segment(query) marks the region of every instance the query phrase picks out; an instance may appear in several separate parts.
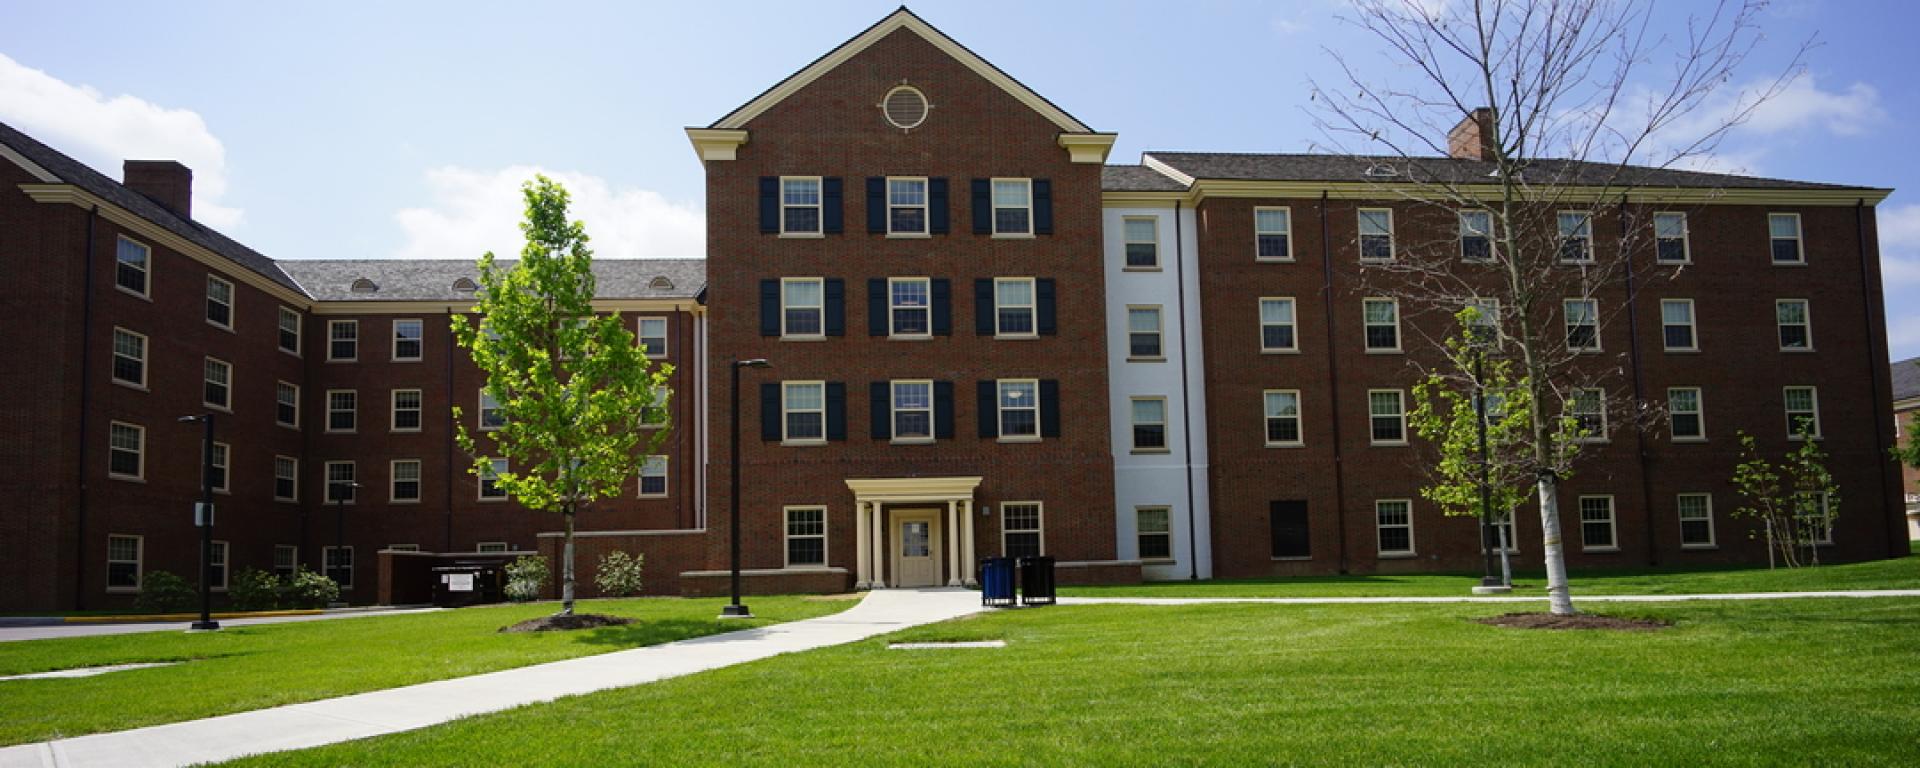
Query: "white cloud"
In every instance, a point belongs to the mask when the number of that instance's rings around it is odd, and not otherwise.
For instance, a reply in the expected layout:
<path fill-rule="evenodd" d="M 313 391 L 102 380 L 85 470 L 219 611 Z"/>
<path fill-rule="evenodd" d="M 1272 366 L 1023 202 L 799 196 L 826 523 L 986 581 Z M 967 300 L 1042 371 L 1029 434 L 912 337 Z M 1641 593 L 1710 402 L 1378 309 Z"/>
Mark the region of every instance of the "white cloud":
<path fill-rule="evenodd" d="M 1771 99 L 1761 104 L 1740 129 L 1743 133 L 1769 135 L 1818 128 L 1838 136 L 1852 136 L 1861 134 L 1887 120 L 1887 114 L 1882 106 L 1877 89 L 1863 82 L 1855 82 L 1837 90 L 1822 90 L 1813 74 L 1807 73 L 1795 79 Z"/>
<path fill-rule="evenodd" d="M 1893 358 L 1900 359 L 1920 355 L 1920 308 L 1905 300 L 1915 288 L 1920 288 L 1920 203 L 1881 208 L 1876 212 L 1880 241 L 1883 288 L 1887 301 L 1888 345 Z"/>
<path fill-rule="evenodd" d="M 196 112 L 177 108 L 170 109 L 131 95 L 106 96 L 90 86 L 70 84 L 0 53 L 0 119 L 115 179 L 121 178 L 121 163 L 127 159 L 168 159 L 180 161 L 194 171 L 194 218 L 222 230 L 242 223 L 243 210 L 218 204 L 227 187 L 225 149 Z"/>
<path fill-rule="evenodd" d="M 557 172 L 533 166 L 512 166 L 491 171 L 451 166 L 429 170 L 425 177 L 432 198 L 428 206 L 402 209 L 394 217 L 403 230 L 404 242 L 394 257 L 412 259 L 456 258 L 473 260 L 489 250 L 500 258 L 516 258 L 525 241 L 518 228 L 524 209 L 520 185 L 541 173 L 564 185 L 571 195 L 570 216 L 584 223 L 596 256 L 603 258 L 704 258 L 705 217 L 698 204 L 673 202 L 653 191 L 633 188 L 616 188 L 597 176 L 574 172 Z"/>
<path fill-rule="evenodd" d="M 1888 117 L 1876 88 L 1859 81 L 1835 90 L 1824 90 L 1812 73 L 1803 73 L 1753 110 L 1744 122 L 1730 130 L 1711 154 L 1687 154 L 1675 166 L 1691 170 L 1762 175 L 1761 165 L 1772 152 L 1784 144 L 1779 140 L 1814 134 L 1848 137 L 1864 134 L 1887 122 Z M 1773 84 L 1769 81 L 1755 81 L 1739 87 L 1724 87 L 1689 113 L 1662 127 L 1652 138 L 1651 151 L 1643 153 L 1643 159 L 1660 162 L 1722 126 Z M 1636 100 L 1658 99 L 1650 90 L 1637 91 Z"/>

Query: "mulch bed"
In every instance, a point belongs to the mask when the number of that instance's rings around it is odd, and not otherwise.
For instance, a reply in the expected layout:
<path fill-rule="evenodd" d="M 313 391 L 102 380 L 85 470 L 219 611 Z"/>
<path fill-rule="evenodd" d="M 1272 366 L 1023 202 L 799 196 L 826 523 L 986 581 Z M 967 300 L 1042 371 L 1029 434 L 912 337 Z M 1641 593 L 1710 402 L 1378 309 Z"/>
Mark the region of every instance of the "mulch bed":
<path fill-rule="evenodd" d="M 1593 614 L 1579 614 L 1564 616 L 1547 613 L 1511 613 L 1475 620 L 1488 625 L 1528 629 L 1573 630 L 1656 631 L 1672 626 L 1669 622 L 1647 619 L 1625 618 Z"/>
<path fill-rule="evenodd" d="M 632 618 L 596 614 L 575 614 L 571 615 L 551 615 L 528 620 L 498 630 L 503 633 L 561 631 L 597 628 L 601 627 L 625 625 L 633 623 Z"/>

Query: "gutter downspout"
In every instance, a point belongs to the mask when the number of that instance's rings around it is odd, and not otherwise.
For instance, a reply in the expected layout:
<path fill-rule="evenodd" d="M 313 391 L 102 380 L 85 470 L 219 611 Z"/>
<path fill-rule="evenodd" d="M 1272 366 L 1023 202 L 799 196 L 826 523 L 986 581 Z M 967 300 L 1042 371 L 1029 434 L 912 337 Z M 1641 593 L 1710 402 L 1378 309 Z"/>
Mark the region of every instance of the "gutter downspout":
<path fill-rule="evenodd" d="M 1630 361 L 1633 370 L 1632 389 L 1634 404 L 1637 409 L 1646 402 L 1644 390 L 1641 345 L 1638 335 L 1637 310 L 1637 284 L 1634 278 L 1632 254 L 1628 254 L 1625 274 L 1626 299 Z M 1659 566 L 1660 559 L 1656 538 L 1655 514 L 1652 506 L 1649 468 L 1650 460 L 1643 429 L 1635 428 L 1634 433 L 1640 478 L 1641 505 L 1649 566 Z M 1624 223 L 1626 219 L 1626 204 L 1624 196 L 1616 208 L 1618 220 Z"/>
<path fill-rule="evenodd" d="M 1869 369 L 1867 378 L 1874 408 L 1874 433 L 1881 460 L 1875 462 L 1879 467 L 1882 493 L 1895 482 L 1888 475 L 1888 451 L 1895 446 L 1885 433 L 1885 420 L 1878 409 L 1882 401 L 1879 385 L 1879 376 L 1889 374 L 1888 366 L 1874 361 L 1886 359 L 1882 344 L 1875 344 L 1875 308 L 1883 305 L 1884 297 L 1873 291 L 1865 222 L 1865 199 L 1857 199 L 1855 209 L 1858 257 L 1860 262 L 1863 305 L 1863 322 L 1869 343 L 1868 360 Z M 1901 533 L 1903 515 L 1896 514 L 1889 529 L 1888 556 L 1896 557 L 1907 553 Z"/>
<path fill-rule="evenodd" d="M 78 448 L 76 459 L 76 534 L 74 598 L 74 610 L 85 610 L 88 539 L 86 530 L 88 506 L 87 483 L 91 371 L 90 343 L 94 310 L 94 263 L 95 233 L 98 211 L 97 203 L 88 212 L 83 259 L 84 269 L 81 338 L 80 349 Z"/>
<path fill-rule="evenodd" d="M 1184 245 L 1182 214 L 1183 201 L 1175 200 L 1175 206 L 1176 262 L 1175 267 L 1177 309 L 1180 319 L 1180 368 L 1184 461 L 1183 472 L 1185 484 L 1190 552 L 1190 580 L 1198 580 L 1197 533 L 1193 474 L 1192 411 L 1190 392 L 1187 321 L 1185 296 Z"/>
<path fill-rule="evenodd" d="M 1335 519 L 1338 538 L 1338 573 L 1344 575 L 1349 572 L 1347 549 L 1342 438 L 1340 428 L 1340 391 L 1334 330 L 1335 314 L 1333 308 L 1333 274 L 1330 249 L 1330 235 L 1327 210 L 1328 194 L 1323 190 L 1319 203 L 1320 230 L 1323 266 L 1323 304 L 1332 414 L 1332 427 L 1333 465 L 1335 488 Z"/>
<path fill-rule="evenodd" d="M 451 402 L 446 410 L 447 422 L 445 477 L 443 488 L 445 503 L 444 539 L 441 552 L 453 551 L 453 530 L 454 526 L 453 503 L 454 468 L 455 464 L 454 438 L 457 426 Z M 445 390 L 450 400 L 457 398 L 454 387 L 455 378 L 454 365 L 455 340 L 451 328 L 451 321 L 456 309 L 450 305 L 446 311 L 449 322 L 446 346 Z"/>

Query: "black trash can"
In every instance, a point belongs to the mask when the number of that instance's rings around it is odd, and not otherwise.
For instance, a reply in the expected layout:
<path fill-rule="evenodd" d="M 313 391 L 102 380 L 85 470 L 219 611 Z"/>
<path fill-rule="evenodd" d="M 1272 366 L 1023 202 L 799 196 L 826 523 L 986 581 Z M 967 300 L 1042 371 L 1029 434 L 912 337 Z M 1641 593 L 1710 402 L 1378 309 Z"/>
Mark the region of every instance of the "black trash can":
<path fill-rule="evenodd" d="M 433 603 L 440 607 L 458 607 L 501 602 L 504 598 L 504 571 L 495 563 L 458 562 L 454 565 L 431 568 L 434 580 L 433 591 Z"/>
<path fill-rule="evenodd" d="M 1044 556 L 1020 558 L 1020 580 L 1021 602 L 1026 605 L 1052 605 L 1056 603 L 1055 573 L 1055 558 Z"/>
<path fill-rule="evenodd" d="M 994 557 L 982 559 L 980 581 L 982 589 L 982 605 L 989 607 L 1011 607 L 1016 604 L 1015 589 L 1015 575 L 1014 560 L 1003 557 Z"/>

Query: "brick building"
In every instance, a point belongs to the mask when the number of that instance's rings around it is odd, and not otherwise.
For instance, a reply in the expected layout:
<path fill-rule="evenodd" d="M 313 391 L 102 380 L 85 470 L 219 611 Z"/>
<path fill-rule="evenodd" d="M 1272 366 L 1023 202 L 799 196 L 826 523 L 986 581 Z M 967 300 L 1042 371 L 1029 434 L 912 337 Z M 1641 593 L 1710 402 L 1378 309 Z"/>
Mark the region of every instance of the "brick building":
<path fill-rule="evenodd" d="M 1892 397 L 1896 435 L 1903 441 L 1915 418 L 1920 417 L 1920 357 L 1894 362 L 1891 367 Z M 1902 465 L 1901 470 L 1908 538 L 1920 542 L 1920 469 Z"/>
<path fill-rule="evenodd" d="M 1411 204 L 1379 161 L 1334 156 L 1149 152 L 1135 165 L 1106 164 L 1113 141 L 902 8 L 711 124 L 687 131 L 708 178 L 706 260 L 599 261 L 600 307 L 619 314 L 676 370 L 667 439 L 633 492 L 582 515 L 582 576 L 610 548 L 645 552 L 651 593 L 709 593 L 725 588 L 731 440 L 740 438 L 743 563 L 755 592 L 971 583 L 977 558 L 1005 553 L 1054 555 L 1066 582 L 1477 568 L 1482 550 L 1475 520 L 1445 517 L 1420 497 L 1420 465 L 1431 457 L 1405 426 L 1414 361 L 1430 359 L 1439 318 L 1381 301 L 1376 263 L 1419 248 L 1467 249 L 1475 231 L 1459 211 Z M 357 603 L 374 601 L 404 551 L 557 550 L 553 521 L 484 494 L 450 440 L 452 405 L 481 427 L 483 381 L 450 341 L 446 318 L 467 308 L 473 274 L 469 261 L 273 261 L 191 220 L 189 172 L 176 164 L 129 162 L 119 183 L 0 125 L 0 249 L 17 268 L 0 296 L 17 329 L 6 345 L 8 509 L 0 512 L 0 575 L 13 582 L 0 611 L 105 606 L 127 601 L 149 569 L 194 572 L 198 427 L 174 419 L 213 409 L 228 490 L 219 497 L 223 568 L 334 567 Z M 1563 490 L 1564 529 L 1576 568 L 1752 562 L 1765 554 L 1730 511 L 1737 430 L 1785 451 L 1791 419 L 1816 420 L 1847 500 L 1825 560 L 1904 554 L 1899 476 L 1883 457 L 1893 438 L 1873 207 L 1889 190 L 1647 169 L 1626 195 L 1588 202 L 1577 235 L 1591 248 L 1631 246 L 1653 281 L 1596 286 L 1591 366 L 1619 372 L 1615 422 Z M 1469 120 L 1449 156 L 1418 161 L 1422 172 L 1485 176 Z M 1512 523 L 1518 564 L 1538 563 L 1538 515 L 1523 508 Z M 741 370 L 741 425 L 731 428 L 729 369 L 747 359 L 769 364 Z M 1629 430 L 1635 402 L 1681 417 Z"/>

